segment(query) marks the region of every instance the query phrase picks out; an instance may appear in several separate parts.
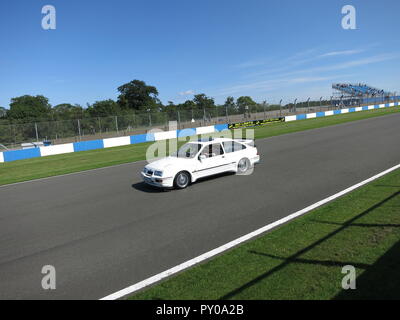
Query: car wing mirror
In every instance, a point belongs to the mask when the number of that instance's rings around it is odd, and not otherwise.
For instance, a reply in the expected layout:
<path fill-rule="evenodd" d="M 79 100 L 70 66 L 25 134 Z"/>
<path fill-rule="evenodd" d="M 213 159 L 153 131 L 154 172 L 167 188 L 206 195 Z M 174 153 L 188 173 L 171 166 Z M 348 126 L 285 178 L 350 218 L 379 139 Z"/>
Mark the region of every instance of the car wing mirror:
<path fill-rule="evenodd" d="M 201 154 L 201 156 L 200 154 L 198 158 L 200 162 L 202 162 L 205 158 L 206 160 L 206 156 L 204 154 Z"/>

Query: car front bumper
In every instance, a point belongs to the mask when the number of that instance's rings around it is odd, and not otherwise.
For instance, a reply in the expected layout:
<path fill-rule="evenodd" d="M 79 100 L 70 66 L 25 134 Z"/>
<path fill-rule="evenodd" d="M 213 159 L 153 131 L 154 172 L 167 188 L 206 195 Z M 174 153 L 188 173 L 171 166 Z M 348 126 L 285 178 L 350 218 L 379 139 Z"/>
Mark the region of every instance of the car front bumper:
<path fill-rule="evenodd" d="M 257 156 L 251 159 L 252 165 L 254 165 L 260 163 L 260 157 L 258 154 Z"/>
<path fill-rule="evenodd" d="M 156 187 L 163 188 L 172 188 L 173 186 L 173 178 L 171 177 L 161 177 L 149 176 L 147 175 L 143 172 L 141 172 L 141 174 L 142 178 L 145 183 Z"/>

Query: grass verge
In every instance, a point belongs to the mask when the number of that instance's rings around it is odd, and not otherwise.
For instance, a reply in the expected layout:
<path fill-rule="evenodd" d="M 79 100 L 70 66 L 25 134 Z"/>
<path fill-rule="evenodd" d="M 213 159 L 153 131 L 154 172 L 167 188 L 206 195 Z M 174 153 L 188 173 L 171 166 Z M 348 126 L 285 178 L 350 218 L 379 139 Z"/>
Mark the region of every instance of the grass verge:
<path fill-rule="evenodd" d="M 400 299 L 400 278 L 397 271 L 400 265 L 400 169 L 287 224 L 211 260 L 179 274 L 155 286 L 134 295 L 131 299 L 304 299 Z M 344 276 L 341 272 L 344 265 L 353 265 L 357 272 L 356 290 L 342 290 L 341 283 Z"/>
<path fill-rule="evenodd" d="M 13 183 L 75 172 L 121 164 L 145 159 L 145 153 L 149 143 L 144 144 L 140 144 L 81 152 L 38 158 L 5 163 L 0 163 L 0 185 Z M 388 108 L 346 114 L 291 122 L 287 123 L 277 123 L 255 129 L 255 138 L 258 139 L 290 133 L 318 128 L 354 121 L 392 114 L 400 112 L 400 108 L 396 107 Z"/>

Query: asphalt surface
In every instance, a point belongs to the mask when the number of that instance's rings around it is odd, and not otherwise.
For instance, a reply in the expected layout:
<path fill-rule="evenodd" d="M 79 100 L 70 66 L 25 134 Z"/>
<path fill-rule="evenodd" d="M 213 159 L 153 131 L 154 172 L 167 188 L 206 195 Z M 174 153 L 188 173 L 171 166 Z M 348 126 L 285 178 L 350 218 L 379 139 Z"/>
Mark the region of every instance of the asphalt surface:
<path fill-rule="evenodd" d="M 247 176 L 226 175 L 199 182 L 182 191 L 160 192 L 142 184 L 139 175 L 145 162 L 135 163 L 42 180 L 0 187 L 0 299 L 98 299 L 188 260 L 325 198 L 393 166 L 400 162 L 400 114 L 386 116 L 270 138 L 256 141 L 262 158 L 253 175 Z M 42 277 L 41 270 L 44 265 L 53 265 L 56 269 L 57 288 L 53 291 L 44 291 L 41 286 Z"/>

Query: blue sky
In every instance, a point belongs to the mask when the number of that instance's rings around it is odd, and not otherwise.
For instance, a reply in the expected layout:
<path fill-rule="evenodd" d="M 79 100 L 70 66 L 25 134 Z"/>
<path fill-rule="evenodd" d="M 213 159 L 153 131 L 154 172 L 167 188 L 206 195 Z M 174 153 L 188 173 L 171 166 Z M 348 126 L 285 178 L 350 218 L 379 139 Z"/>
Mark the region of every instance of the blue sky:
<path fill-rule="evenodd" d="M 41 94 L 49 98 L 51 104 L 68 103 L 85 105 L 103 99 L 117 99 L 117 87 L 134 79 L 139 79 L 157 87 L 162 101 L 182 102 L 193 97 L 193 93 L 206 93 L 222 104 L 228 95 L 234 96 L 249 95 L 258 101 L 278 102 L 282 97 L 286 101 L 331 95 L 331 82 L 364 82 L 383 89 L 400 92 L 400 49 L 398 13 L 400 9 L 400 0 L 328 0 L 169 0 L 147 1 L 125 0 L 48 0 L 44 1 L 26 0 L 5 0 L 0 2 L 0 105 L 7 108 L 12 97 L 28 94 L 34 95 Z M 55 6 L 57 13 L 57 29 L 44 31 L 41 26 L 42 7 L 48 4 Z M 348 4 L 355 6 L 357 14 L 357 30 L 345 30 L 341 27 L 342 7 Z"/>

